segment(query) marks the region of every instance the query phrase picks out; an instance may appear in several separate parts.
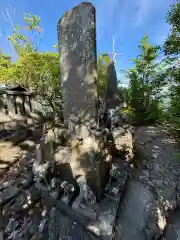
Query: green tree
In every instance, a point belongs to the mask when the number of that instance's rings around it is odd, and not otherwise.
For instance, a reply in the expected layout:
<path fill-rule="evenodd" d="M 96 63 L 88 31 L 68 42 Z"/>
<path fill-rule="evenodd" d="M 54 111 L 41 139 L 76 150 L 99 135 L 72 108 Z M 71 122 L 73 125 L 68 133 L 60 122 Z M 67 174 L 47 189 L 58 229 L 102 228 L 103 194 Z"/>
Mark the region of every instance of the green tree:
<path fill-rule="evenodd" d="M 43 29 L 41 26 L 40 19 L 38 16 L 29 14 L 30 13 L 26 13 L 24 17 L 24 26 L 21 26 L 17 25 L 14 27 L 12 35 L 8 37 L 8 39 L 14 48 L 17 54 L 19 55 L 23 55 L 27 53 L 27 52 L 36 51 L 39 49 L 43 34 Z"/>
<path fill-rule="evenodd" d="M 170 33 L 164 44 L 164 51 L 165 55 L 176 55 L 180 53 L 180 3 L 179 1 L 175 1 L 177 2 L 170 6 L 171 7 L 166 17 L 166 23 L 168 23 L 170 25 L 171 29 L 170 28 Z"/>
<path fill-rule="evenodd" d="M 61 113 L 62 108 L 61 104 L 62 102 L 62 98 L 60 82 L 60 68 L 59 57 L 58 53 L 52 53 L 48 52 L 44 53 L 39 53 L 35 51 L 27 53 L 24 56 L 20 57 L 17 63 L 17 74 L 19 77 L 19 83 L 25 87 L 33 90 L 37 93 L 39 101 L 44 109 L 51 114 L 52 118 L 56 116 Z"/>
<path fill-rule="evenodd" d="M 121 100 L 121 102 L 124 102 L 128 104 L 130 103 L 130 89 L 131 88 L 127 87 L 128 88 L 124 87 L 120 86 L 122 87 L 118 87 L 118 91 L 119 97 Z"/>
<path fill-rule="evenodd" d="M 167 38 L 164 43 L 163 50 L 164 48 L 164 53 L 167 58 L 165 59 L 166 65 L 166 69 L 165 74 L 169 84 L 170 98 L 170 102 L 168 110 L 168 116 L 169 116 L 168 120 L 175 126 L 177 130 L 180 130 L 180 57 L 179 59 L 180 50 L 180 2 L 176 1 L 173 5 L 171 5 L 169 12 L 168 12 L 166 17 L 166 21 L 170 26 L 170 32 Z"/>
<path fill-rule="evenodd" d="M 11 83 L 12 76 L 14 75 L 15 69 L 15 65 L 16 64 L 12 63 L 11 57 L 6 55 L 1 52 L 3 51 L 0 51 L 0 81 L 1 85 L 3 83 Z"/>
<path fill-rule="evenodd" d="M 140 51 L 136 59 L 132 60 L 135 65 L 128 73 L 128 77 L 130 78 L 131 105 L 134 112 L 134 119 L 135 123 L 141 124 L 148 123 L 152 123 L 157 121 L 161 115 L 160 100 L 160 91 L 164 83 L 163 84 L 162 78 L 159 77 L 158 72 L 158 68 L 159 64 L 155 62 L 159 53 L 160 47 L 152 44 L 148 44 L 148 37 L 144 36 L 139 47 Z"/>
<path fill-rule="evenodd" d="M 98 95 L 102 98 L 104 98 L 106 85 L 107 81 L 107 72 L 108 66 L 111 61 L 111 60 L 108 54 L 103 54 L 98 57 L 97 66 L 97 83 Z"/>
<path fill-rule="evenodd" d="M 0 61 L 3 60 L 4 66 L 5 71 L 1 74 L 1 68 L 0 70 L 1 78 L 7 83 L 11 82 L 20 84 L 26 88 L 34 90 L 37 94 L 37 98 L 43 107 L 47 117 L 51 116 L 53 121 L 57 116 L 61 115 L 62 109 L 62 97 L 60 83 L 60 61 L 59 54 L 56 52 L 39 52 L 39 48 L 42 37 L 43 31 L 41 25 L 39 16 L 29 14 L 25 14 L 24 19 L 24 26 L 15 26 L 12 35 L 8 37 L 8 38 L 18 55 L 16 63 L 12 64 L 10 61 L 8 62 L 4 55 L 0 54 Z"/>

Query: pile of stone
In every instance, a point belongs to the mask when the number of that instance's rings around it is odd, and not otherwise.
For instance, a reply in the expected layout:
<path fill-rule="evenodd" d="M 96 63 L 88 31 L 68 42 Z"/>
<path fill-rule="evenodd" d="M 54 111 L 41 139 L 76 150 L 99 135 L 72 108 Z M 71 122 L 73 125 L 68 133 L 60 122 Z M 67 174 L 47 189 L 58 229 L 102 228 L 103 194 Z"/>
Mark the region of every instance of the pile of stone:
<path fill-rule="evenodd" d="M 65 13 L 58 23 L 58 34 L 60 54 L 62 91 L 64 103 L 64 125 L 50 131 L 44 126 L 39 143 L 37 143 L 35 155 L 28 165 L 27 172 L 31 173 L 27 179 L 13 184 L 13 190 L 9 187 L 1 191 L 1 205 L 6 221 L 7 227 L 4 232 L 5 236 L 10 239 L 24 239 L 25 234 L 30 239 L 46 239 L 45 236 L 55 234 L 51 239 L 63 239 L 64 235 L 75 238 L 78 232 L 81 232 L 81 237 L 76 239 L 95 239 L 99 238 L 112 239 L 114 223 L 120 201 L 123 195 L 133 160 L 133 129 L 122 116 L 119 107 L 121 103 L 118 97 L 117 77 L 113 60 L 109 65 L 108 70 L 107 88 L 102 106 L 100 106 L 96 83 L 97 76 L 96 35 L 95 8 L 89 3 L 82 3 L 69 12 Z M 59 214 L 63 218 L 67 219 L 64 224 L 59 223 L 64 232 L 57 226 Z M 17 220 L 20 212 L 25 214 L 24 219 Z M 33 220 L 32 210 L 37 213 L 37 219 Z M 34 232 L 35 222 L 38 227 Z M 45 214 L 43 208 L 48 208 Z M 42 209 L 38 208 L 40 204 Z"/>
<path fill-rule="evenodd" d="M 65 180 L 61 185 L 66 186 L 68 190 L 66 196 L 59 197 L 59 193 L 54 194 L 64 203 L 71 208 L 71 214 L 66 208 L 66 212 L 73 218 L 78 215 L 82 217 L 80 221 L 88 230 L 99 236 L 111 239 L 112 237 L 113 226 L 120 200 L 127 181 L 133 159 L 133 129 L 121 115 L 119 107 L 121 103 L 118 97 L 117 77 L 114 62 L 110 63 L 107 71 L 108 75 L 106 92 L 101 106 L 100 106 L 96 83 L 97 76 L 96 35 L 95 8 L 89 3 L 82 3 L 62 16 L 58 24 L 58 34 L 60 55 L 62 92 L 64 103 L 64 124 L 63 128 L 54 130 L 54 133 L 46 133 L 45 142 L 52 142 L 57 145 L 59 144 L 59 148 L 54 155 L 48 158 L 52 158 L 56 165 L 55 172 L 52 179 L 55 178 L 55 182 L 59 181 L 58 178 Z M 74 195 L 71 200 L 72 193 Z"/>
<path fill-rule="evenodd" d="M 45 236 L 49 237 L 54 233 L 54 235 L 63 237 L 63 233 L 67 238 L 67 231 L 71 232 L 73 238 L 76 233 L 75 229 L 82 234 L 88 239 L 89 234 L 93 233 L 98 236 L 111 236 L 112 231 L 119 200 L 118 194 L 122 194 L 122 190 L 124 185 L 124 181 L 127 176 L 120 176 L 120 171 L 117 166 L 113 165 L 110 175 L 111 176 L 105 190 L 105 196 L 101 202 L 97 203 L 96 197 L 86 182 L 86 179 L 82 176 L 77 179 L 78 185 L 74 185 L 54 175 L 50 181 L 44 181 L 45 175 L 38 175 L 39 179 L 37 179 L 37 171 L 33 175 L 33 166 L 37 159 L 30 158 L 25 167 L 25 171 L 21 172 L 13 181 L 8 181 L 1 184 L 0 194 L 1 204 L 1 232 L 5 239 L 24 239 L 26 236 L 29 239 L 46 239 Z M 61 221 L 61 226 L 56 226 L 54 222 L 58 221 L 59 216 L 67 221 Z M 60 227 L 65 229 L 64 232 L 60 232 Z M 50 230 L 55 227 L 55 231 Z M 38 164 L 42 166 L 44 163 Z"/>

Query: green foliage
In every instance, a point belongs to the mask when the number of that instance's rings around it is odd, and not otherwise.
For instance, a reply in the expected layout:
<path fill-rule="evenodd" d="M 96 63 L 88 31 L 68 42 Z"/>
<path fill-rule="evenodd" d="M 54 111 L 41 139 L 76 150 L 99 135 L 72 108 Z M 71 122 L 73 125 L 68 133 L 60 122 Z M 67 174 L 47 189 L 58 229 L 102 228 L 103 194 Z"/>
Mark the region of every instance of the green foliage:
<path fill-rule="evenodd" d="M 58 53 L 53 53 L 49 52 L 43 53 L 39 53 L 35 51 L 30 51 L 32 52 L 27 53 L 19 58 L 17 62 L 16 74 L 18 77 L 18 82 L 23 86 L 27 88 L 35 91 L 42 106 L 47 113 L 49 112 L 53 120 L 57 116 L 61 114 L 62 106 L 61 107 L 62 99 L 60 84 L 60 68 L 59 57 Z"/>
<path fill-rule="evenodd" d="M 175 55 L 180 53 L 180 2 L 178 1 L 172 5 L 166 17 L 166 22 L 171 25 L 171 30 L 169 35 L 164 44 L 164 49 L 165 55 L 170 55 L 175 54 Z"/>
<path fill-rule="evenodd" d="M 158 46 L 148 43 L 148 36 L 144 36 L 141 41 L 139 48 L 140 52 L 136 58 L 132 60 L 135 66 L 128 71 L 127 75 L 130 80 L 130 84 L 129 88 L 125 88 L 121 87 L 118 89 L 121 100 L 127 103 L 128 107 L 122 111 L 129 116 L 135 124 L 144 124 L 155 123 L 164 120 L 165 115 L 172 124 L 174 124 L 180 131 L 180 62 L 179 58 L 180 50 L 180 2 L 178 1 L 171 6 L 166 18 L 166 22 L 171 26 L 169 35 L 163 44 L 163 49 L 166 59 L 158 63 L 157 59 L 162 48 Z M 16 25 L 8 39 L 18 55 L 18 59 L 14 64 L 11 60 L 11 57 L 4 54 L 0 50 L 0 83 L 13 83 L 17 82 L 27 88 L 35 90 L 38 96 L 40 102 L 44 108 L 48 109 L 53 119 L 62 112 L 62 96 L 60 82 L 60 71 L 59 56 L 57 52 L 39 52 L 39 49 L 43 35 L 43 29 L 41 25 L 41 21 L 39 17 L 35 15 L 26 13 L 24 16 L 24 26 Z M 111 60 L 107 54 L 98 56 L 97 67 L 97 84 L 98 94 L 103 100 L 106 87 L 108 66 Z M 170 103 L 164 115 L 163 97 L 170 98 Z M 169 86 L 169 95 L 163 96 L 161 91 L 166 84 Z M 58 49 L 58 44 L 55 44 L 53 48 Z"/>
<path fill-rule="evenodd" d="M 165 74 L 169 84 L 170 100 L 170 102 L 167 113 L 168 119 L 169 122 L 174 125 L 175 128 L 179 131 L 180 131 L 180 57 L 179 59 L 180 50 L 180 2 L 178 1 L 172 5 L 166 17 L 166 22 L 171 25 L 170 26 L 170 33 L 167 39 L 165 40 L 163 48 L 164 48 L 164 53 L 167 57 L 165 61 L 166 63 L 166 69 Z"/>
<path fill-rule="evenodd" d="M 135 65 L 134 68 L 130 69 L 128 76 L 130 79 L 130 104 L 133 110 L 134 122 L 140 124 L 153 123 L 158 121 L 161 114 L 162 110 L 160 106 L 160 97 L 159 93 L 164 83 L 158 74 L 158 65 L 155 61 L 158 55 L 161 46 L 157 46 L 148 43 L 148 37 L 144 36 L 139 47 L 140 51 L 136 59 L 132 59 Z"/>
<path fill-rule="evenodd" d="M 122 87 L 122 86 L 118 88 L 118 90 L 119 98 L 120 98 L 122 103 L 125 103 L 130 104 L 130 96 L 131 98 L 130 88 Z"/>
<path fill-rule="evenodd" d="M 1 52 L 3 51 L 0 51 L 0 81 L 1 85 L 3 83 L 11 83 L 11 80 L 14 74 L 15 68 L 15 64 L 12 63 L 11 58 L 11 57 L 6 55 Z"/>
<path fill-rule="evenodd" d="M 14 48 L 17 54 L 20 55 L 26 54 L 27 52 L 36 51 L 38 50 L 42 39 L 43 31 L 43 30 L 40 23 L 40 19 L 38 16 L 29 14 L 30 13 L 26 13 L 24 17 L 24 21 L 25 25 L 23 26 L 16 25 L 11 36 L 8 37 L 8 39 Z"/>
<path fill-rule="evenodd" d="M 106 54 L 102 55 L 100 55 L 97 62 L 97 74 L 98 78 L 97 79 L 97 83 L 98 95 L 103 98 L 104 96 L 106 86 L 107 78 L 107 72 L 108 66 L 111 61 L 110 57 Z"/>
<path fill-rule="evenodd" d="M 61 114 L 62 108 L 62 97 L 60 85 L 60 66 L 59 57 L 58 53 L 52 52 L 38 52 L 39 47 L 42 35 L 42 30 L 40 22 L 40 18 L 35 15 L 25 14 L 24 19 L 24 26 L 15 26 L 12 34 L 8 39 L 12 45 L 19 56 L 15 64 L 11 62 L 11 58 L 1 53 L 0 56 L 0 83 L 18 83 L 26 88 L 34 90 L 36 92 L 39 101 L 47 114 L 51 115 L 51 118 L 54 119 Z"/>
<path fill-rule="evenodd" d="M 54 119 L 61 114 L 62 108 L 62 97 L 60 81 L 60 58 L 58 53 L 52 52 L 40 52 L 38 51 L 42 36 L 43 30 L 42 30 L 40 18 L 38 16 L 29 14 L 25 14 L 24 19 L 24 26 L 20 26 L 16 25 L 11 36 L 8 37 L 8 39 L 18 55 L 17 63 L 12 63 L 8 57 L 2 54 L 0 56 L 0 61 L 1 65 L 0 72 L 0 83 L 18 83 L 26 88 L 34 90 L 37 93 L 39 101 L 47 114 L 51 116 L 52 119 Z M 97 84 L 99 96 L 104 97 L 105 87 L 106 82 L 107 78 L 107 67 L 111 60 L 108 55 L 103 55 L 98 57 L 98 75 Z M 58 43 L 53 46 L 56 50 L 58 47 Z"/>
<path fill-rule="evenodd" d="M 134 111 L 131 107 L 130 104 L 128 107 L 120 110 L 120 113 L 125 116 L 129 119 L 129 121 L 132 125 L 135 124 L 134 119 L 135 119 L 134 116 Z"/>

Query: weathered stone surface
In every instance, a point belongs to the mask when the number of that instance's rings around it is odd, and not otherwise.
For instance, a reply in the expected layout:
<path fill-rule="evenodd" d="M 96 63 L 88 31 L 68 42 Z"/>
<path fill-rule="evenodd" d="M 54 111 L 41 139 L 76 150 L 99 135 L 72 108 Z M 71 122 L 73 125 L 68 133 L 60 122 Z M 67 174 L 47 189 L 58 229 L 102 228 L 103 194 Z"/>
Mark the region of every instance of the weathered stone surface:
<path fill-rule="evenodd" d="M 9 222 L 6 228 L 5 232 L 11 232 L 15 230 L 19 225 L 19 222 L 13 218 L 10 218 Z"/>
<path fill-rule="evenodd" d="M 174 212 L 173 212 L 168 220 L 167 225 L 167 226 L 164 231 L 163 238 L 161 239 L 166 240 L 179 240 L 180 238 L 180 211 L 178 210 Z"/>
<path fill-rule="evenodd" d="M 73 209 L 77 212 L 93 220 L 96 220 L 97 214 L 96 207 L 95 209 L 96 198 L 94 194 L 90 188 L 87 184 L 85 178 L 82 176 L 78 178 L 77 181 L 80 188 L 80 192 L 78 197 L 76 199 L 72 206 Z"/>
<path fill-rule="evenodd" d="M 102 199 L 104 192 L 109 176 L 110 164 L 104 160 L 106 159 L 106 154 L 104 150 L 104 141 L 103 137 L 104 137 L 103 133 L 99 133 L 99 137 L 95 136 L 90 136 L 84 139 L 81 145 L 77 141 L 76 145 L 72 146 L 72 163 L 77 167 L 82 170 L 83 176 L 85 176 L 87 183 L 90 187 L 96 196 L 98 202 Z"/>
<path fill-rule="evenodd" d="M 21 155 L 21 149 L 18 147 L 10 146 L 13 144 L 11 143 L 10 143 L 11 145 L 10 145 L 6 142 L 0 142 L 0 161 L 1 159 L 0 164 L 0 174 L 4 173 L 7 169 L 19 159 Z"/>
<path fill-rule="evenodd" d="M 22 191 L 23 191 L 22 189 L 26 188 L 31 184 L 32 180 L 32 173 L 27 173 L 26 175 L 22 176 L 15 181 L 13 185 L 11 185 L 6 189 L 3 190 L 5 191 L 0 192 L 0 204 L 2 204 L 2 205 L 6 203 L 10 200 L 15 197 Z"/>
<path fill-rule="evenodd" d="M 161 219 L 166 219 L 168 214 L 168 210 L 172 210 L 176 208 L 178 204 L 178 194 L 177 194 L 179 187 L 178 188 L 179 179 L 180 175 L 179 174 L 180 164 L 178 160 L 179 148 L 176 144 L 176 140 L 167 135 L 165 129 L 159 128 L 161 127 L 147 126 L 145 127 L 140 127 L 136 130 L 135 139 L 136 147 L 137 145 L 139 151 L 142 165 L 142 171 L 139 171 L 138 178 L 144 185 L 149 186 L 153 189 L 155 194 L 158 201 L 158 208 L 161 209 Z M 162 225 L 166 224 L 160 224 L 161 231 L 163 231 Z"/>
<path fill-rule="evenodd" d="M 83 135 L 83 137 L 89 135 L 88 129 L 84 130 L 80 127 L 83 126 L 95 123 L 97 115 L 96 106 L 97 95 L 95 82 L 97 73 L 96 72 L 96 49 L 95 26 L 95 9 L 91 3 L 84 2 L 63 15 L 63 16 L 58 23 L 58 36 L 60 49 L 61 77 L 62 88 L 64 100 L 64 118 L 67 125 L 73 124 L 72 129 L 79 128 L 76 131 L 78 135 Z"/>
<path fill-rule="evenodd" d="M 108 67 L 107 74 L 108 78 L 107 79 L 107 87 L 105 95 L 105 99 L 106 103 L 108 109 L 115 109 L 120 103 L 119 99 L 118 98 L 118 93 L 117 82 L 117 78 L 115 66 L 113 61 L 112 60 Z"/>
<path fill-rule="evenodd" d="M 124 169 L 117 166 L 117 164 L 113 164 L 113 165 L 110 172 L 110 179 L 106 187 L 106 191 L 105 196 L 100 202 L 98 205 L 98 216 L 96 220 L 97 221 L 90 221 L 92 222 L 88 225 L 88 229 L 98 236 L 102 236 L 101 237 L 106 240 L 109 240 L 113 238 L 113 228 L 118 208 L 121 197 L 122 198 L 123 194 L 123 190 L 125 189 L 127 181 L 127 172 L 125 168 Z"/>
<path fill-rule="evenodd" d="M 55 240 L 58 239 L 69 239 L 88 240 L 92 240 L 99 239 L 95 237 L 84 228 L 82 228 L 80 224 L 74 221 L 73 221 L 69 218 L 61 213 L 61 212 L 54 208 L 52 208 L 49 219 L 48 224 L 49 222 L 49 239 Z"/>
<path fill-rule="evenodd" d="M 115 199 L 109 198 L 106 196 L 99 204 L 99 214 L 97 220 L 97 224 L 95 221 L 94 225 L 98 228 L 99 228 L 100 236 L 104 239 L 110 240 L 113 236 L 113 226 L 116 216 L 120 197 Z"/>
<path fill-rule="evenodd" d="M 110 168 L 109 163 L 110 162 L 106 162 L 106 155 L 101 155 L 101 150 L 99 147 L 98 142 L 93 137 L 89 137 L 84 139 L 82 145 L 78 139 L 73 140 L 71 144 L 71 149 L 68 147 L 62 147 L 55 155 L 55 160 L 57 164 L 56 170 L 58 171 L 59 176 L 63 179 L 67 180 L 68 182 L 72 183 L 73 179 L 79 176 L 84 176 L 88 184 L 91 188 L 94 193 L 97 194 L 96 197 L 102 198 L 106 184 L 108 180 L 109 168 Z"/>
<path fill-rule="evenodd" d="M 106 187 L 106 195 L 112 198 L 113 199 L 119 200 L 122 196 L 122 194 L 126 186 L 126 185 L 128 178 L 128 170 L 130 170 L 123 165 L 125 164 L 121 164 L 120 166 L 115 163 L 113 163 L 111 167 L 110 174 L 110 176 L 109 181 Z"/>
<path fill-rule="evenodd" d="M 53 129 L 48 130 L 47 134 L 45 136 L 45 143 L 47 143 L 47 144 L 51 141 L 53 141 L 54 144 L 64 146 L 67 144 L 71 136 L 71 134 L 69 130 L 64 128 L 58 127 L 60 128 L 56 128 L 52 130 Z"/>
<path fill-rule="evenodd" d="M 11 185 L 12 185 L 14 181 L 12 180 L 10 181 L 6 181 L 2 183 L 1 182 L 0 191 L 1 191 L 7 188 Z"/>
<path fill-rule="evenodd" d="M 17 96 L 16 99 L 17 108 L 18 114 L 22 115 L 26 115 L 25 114 L 23 106 L 23 101 L 21 97 L 19 96 Z"/>
<path fill-rule="evenodd" d="M 134 156 L 134 151 L 133 153 L 134 145 L 134 137 L 132 132 L 130 128 L 124 129 L 123 127 L 119 127 L 114 129 L 113 128 L 112 133 L 114 141 L 115 147 L 120 154 L 127 162 L 131 162 L 133 160 Z"/>
<path fill-rule="evenodd" d="M 13 100 L 15 100 L 13 95 L 8 95 L 8 108 L 10 113 L 16 113 L 15 110 L 15 101 Z"/>
<path fill-rule="evenodd" d="M 0 204 L 4 204 L 14 197 L 17 196 L 17 195 L 20 191 L 19 187 L 18 189 L 17 186 L 12 186 L 10 187 L 1 193 L 0 198 Z"/>
<path fill-rule="evenodd" d="M 40 198 L 40 195 L 37 194 L 37 191 L 35 187 L 33 185 L 28 191 L 24 191 L 24 192 L 19 194 L 16 199 L 15 197 L 14 200 L 15 201 L 10 202 L 3 207 L 3 211 L 5 216 L 8 217 L 15 213 L 19 213 L 21 214 L 29 209 L 37 203 Z"/>
<path fill-rule="evenodd" d="M 96 198 L 89 186 L 88 186 L 84 177 L 82 176 L 78 178 L 77 181 L 79 185 L 80 189 L 80 195 L 79 202 L 80 204 L 82 200 L 83 201 L 84 198 L 86 204 L 88 205 L 92 205 L 96 203 Z"/>
<path fill-rule="evenodd" d="M 111 125 L 112 127 L 123 126 L 123 124 L 127 122 L 126 118 L 120 113 L 120 108 L 118 107 L 117 106 L 115 110 L 113 110 L 113 113 L 111 117 Z"/>
<path fill-rule="evenodd" d="M 136 239 L 140 240 L 144 240 L 148 239 L 148 237 L 145 230 L 148 224 L 148 220 L 151 216 L 153 213 L 153 207 L 155 199 L 155 196 L 150 192 L 148 188 L 142 187 L 144 186 L 140 183 L 135 181 L 131 181 L 128 185 L 127 190 L 124 196 L 124 199 L 118 211 L 118 216 L 116 220 L 115 229 L 115 239 L 125 239 L 132 240 Z"/>

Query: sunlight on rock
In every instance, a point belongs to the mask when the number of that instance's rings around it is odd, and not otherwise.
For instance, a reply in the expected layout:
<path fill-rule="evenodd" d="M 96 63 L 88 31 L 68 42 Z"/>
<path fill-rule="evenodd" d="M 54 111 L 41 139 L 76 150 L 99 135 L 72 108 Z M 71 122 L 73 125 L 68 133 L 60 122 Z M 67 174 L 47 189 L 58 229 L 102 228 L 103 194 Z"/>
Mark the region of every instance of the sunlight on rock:
<path fill-rule="evenodd" d="M 165 215 L 164 217 L 162 211 L 158 208 L 157 207 L 157 212 L 158 222 L 157 223 L 160 229 L 163 230 L 165 229 L 167 223 L 166 220 Z"/>
<path fill-rule="evenodd" d="M 93 232 L 98 236 L 100 236 L 100 230 L 97 226 L 93 225 L 88 225 L 87 228 L 89 230 L 92 232 Z"/>
<path fill-rule="evenodd" d="M 48 220 L 49 219 L 45 219 L 40 223 L 39 228 L 39 232 L 42 233 Z"/>

